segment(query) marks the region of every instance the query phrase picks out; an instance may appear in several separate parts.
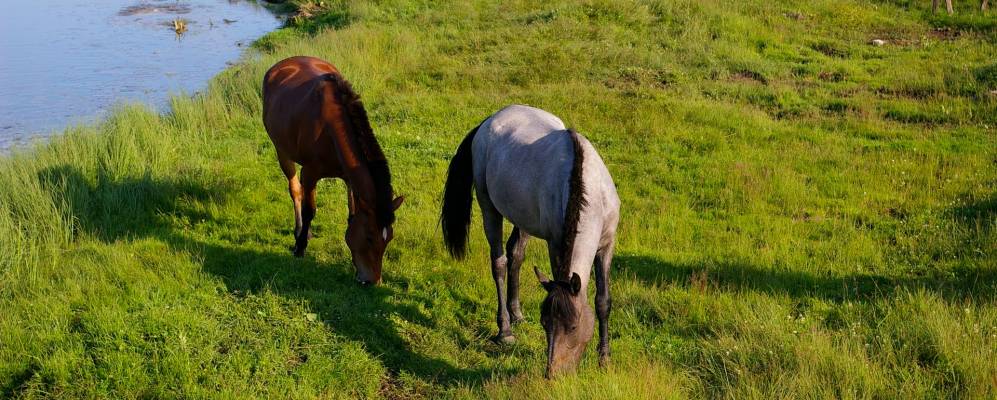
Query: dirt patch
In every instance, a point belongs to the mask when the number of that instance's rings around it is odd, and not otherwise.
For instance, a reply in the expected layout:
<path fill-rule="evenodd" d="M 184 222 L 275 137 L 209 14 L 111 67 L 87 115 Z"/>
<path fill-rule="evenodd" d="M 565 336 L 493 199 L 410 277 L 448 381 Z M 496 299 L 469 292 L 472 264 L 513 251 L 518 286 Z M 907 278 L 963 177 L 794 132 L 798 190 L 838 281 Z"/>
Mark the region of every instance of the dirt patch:
<path fill-rule="evenodd" d="M 929 35 L 932 39 L 944 41 L 952 41 L 957 39 L 963 35 L 962 31 L 948 27 L 941 27 L 929 30 Z"/>
<path fill-rule="evenodd" d="M 187 14 L 191 12 L 191 6 L 188 4 L 177 2 L 166 2 L 162 3 L 142 3 L 122 8 L 118 13 L 119 16 L 129 16 L 153 14 L 159 13 L 166 14 Z"/>
<path fill-rule="evenodd" d="M 820 222 L 824 221 L 824 217 L 817 215 L 811 213 L 806 211 L 802 211 L 804 212 L 797 213 L 793 215 L 793 220 L 799 222 Z"/>
<path fill-rule="evenodd" d="M 679 76 L 674 72 L 664 69 L 654 69 L 638 67 L 629 67 L 621 70 L 617 76 L 608 79 L 604 81 L 605 86 L 612 88 L 629 88 L 644 87 L 665 88 L 671 86 L 679 81 Z"/>
<path fill-rule="evenodd" d="M 897 220 L 904 221 L 908 219 L 909 214 L 906 210 L 899 208 L 893 207 L 889 207 L 885 209 L 885 214 L 890 217 Z"/>
<path fill-rule="evenodd" d="M 836 58 L 844 58 L 849 56 L 850 52 L 848 46 L 843 43 L 828 41 L 809 43 L 810 48 L 826 56 Z"/>
<path fill-rule="evenodd" d="M 730 80 L 736 82 L 746 82 L 766 84 L 768 83 L 768 80 L 761 74 L 757 72 L 748 70 L 741 70 L 734 73 L 730 75 Z"/>
<path fill-rule="evenodd" d="M 933 41 L 953 41 L 962 37 L 966 32 L 956 29 L 948 27 L 931 28 L 926 32 L 880 32 L 873 41 L 879 39 L 884 40 L 885 44 L 895 46 L 903 47 L 924 46 Z"/>
<path fill-rule="evenodd" d="M 843 81 L 847 78 L 844 73 L 839 71 L 822 71 L 818 73 L 818 78 L 823 81 L 828 82 L 839 82 Z"/>

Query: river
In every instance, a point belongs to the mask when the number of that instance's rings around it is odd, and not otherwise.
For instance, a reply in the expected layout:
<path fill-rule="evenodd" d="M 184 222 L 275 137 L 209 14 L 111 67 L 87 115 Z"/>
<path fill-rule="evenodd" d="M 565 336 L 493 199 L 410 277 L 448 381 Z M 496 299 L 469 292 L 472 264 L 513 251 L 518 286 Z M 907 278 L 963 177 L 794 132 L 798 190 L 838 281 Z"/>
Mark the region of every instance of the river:
<path fill-rule="evenodd" d="M 100 121 L 116 104 L 142 102 L 165 112 L 170 94 L 193 93 L 203 88 L 208 80 L 238 58 L 252 41 L 282 25 L 280 19 L 264 7 L 254 2 L 234 0 L 179 1 L 175 0 L 38 0 L 20 1 L 6 1 L 0 14 L 0 152 L 57 133 L 68 125 Z M 186 30 L 178 35 L 173 28 L 176 19 L 184 21 Z"/>

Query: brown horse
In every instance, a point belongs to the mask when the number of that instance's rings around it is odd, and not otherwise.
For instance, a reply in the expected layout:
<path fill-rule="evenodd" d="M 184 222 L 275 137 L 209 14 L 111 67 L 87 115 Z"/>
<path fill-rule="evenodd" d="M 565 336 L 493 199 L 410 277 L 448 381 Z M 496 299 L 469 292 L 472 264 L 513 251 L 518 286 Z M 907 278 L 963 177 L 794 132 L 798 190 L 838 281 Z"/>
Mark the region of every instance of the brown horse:
<path fill-rule="evenodd" d="M 404 202 L 402 197 L 394 198 L 387 161 L 372 131 L 364 106 L 350 85 L 333 65 L 321 59 L 298 56 L 279 61 L 265 73 L 263 83 L 263 122 L 276 151 L 280 166 L 287 179 L 295 214 L 295 257 L 303 256 L 310 235 L 309 228 L 316 211 L 316 185 L 320 179 L 330 177 L 342 178 L 347 186 L 349 216 L 345 240 L 351 252 L 357 281 L 364 285 L 380 283 L 383 255 L 388 243 L 393 237 L 394 211 Z M 300 178 L 296 171 L 295 163 L 301 165 Z"/>

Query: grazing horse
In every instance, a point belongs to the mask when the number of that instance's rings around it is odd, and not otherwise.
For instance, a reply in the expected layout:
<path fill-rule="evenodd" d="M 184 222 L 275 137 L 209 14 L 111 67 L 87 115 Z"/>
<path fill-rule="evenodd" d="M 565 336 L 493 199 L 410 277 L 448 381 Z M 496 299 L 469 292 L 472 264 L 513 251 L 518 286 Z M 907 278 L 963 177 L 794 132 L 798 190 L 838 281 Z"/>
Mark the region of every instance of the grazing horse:
<path fill-rule="evenodd" d="M 510 324 L 523 320 L 519 297 L 519 273 L 528 239 L 532 236 L 546 240 L 553 278 L 549 279 L 535 266 L 534 271 L 547 293 L 541 308 L 541 322 L 546 333 L 548 358 L 546 376 L 576 367 L 587 344 L 593 336 L 594 320 L 587 299 L 587 285 L 594 262 L 596 283 L 596 311 L 599 321 L 599 345 L 600 365 L 605 365 L 609 357 L 608 319 L 610 311 L 609 275 L 619 214 L 619 201 L 612 178 L 593 146 L 578 133 L 567 129 L 560 119 L 546 111 L 521 105 L 511 105 L 494 114 L 468 133 L 450 162 L 441 214 L 441 223 L 446 246 L 453 257 L 462 258 L 465 254 L 471 210 L 472 186 L 476 191 L 490 252 L 492 273 L 498 296 L 497 326 L 499 331 L 495 341 L 511 343 L 514 339 Z M 503 217 L 515 226 L 503 250 Z"/>
<path fill-rule="evenodd" d="M 380 283 L 383 256 L 388 243 L 393 237 L 394 212 L 402 203 L 403 197 L 392 198 L 393 192 L 388 163 L 372 131 L 364 106 L 350 85 L 332 64 L 313 57 L 291 57 L 277 63 L 266 72 L 263 81 L 263 122 L 276 151 L 280 166 L 287 179 L 295 215 L 295 256 L 302 257 L 308 244 L 310 224 L 316 212 L 316 186 L 320 179 L 330 177 L 342 178 L 347 186 L 349 216 L 345 239 L 350 250 L 358 281 L 363 285 Z M 301 165 L 300 179 L 294 164 Z"/>

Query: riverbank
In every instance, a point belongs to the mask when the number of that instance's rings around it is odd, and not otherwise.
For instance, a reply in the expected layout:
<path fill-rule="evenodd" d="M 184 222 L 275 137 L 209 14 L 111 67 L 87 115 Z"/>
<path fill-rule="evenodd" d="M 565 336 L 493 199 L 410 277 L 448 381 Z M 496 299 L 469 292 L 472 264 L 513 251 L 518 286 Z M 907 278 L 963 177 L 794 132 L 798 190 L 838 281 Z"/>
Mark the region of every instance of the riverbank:
<path fill-rule="evenodd" d="M 119 108 L 101 125 L 74 128 L 47 144 L 0 159 L 0 259 L 0 392 L 3 397 L 257 397 L 516 398 L 859 397 L 994 397 L 997 368 L 997 248 L 997 108 L 993 29 L 943 25 L 922 8 L 906 9 L 889 2 L 803 2 L 785 4 L 753 0 L 742 2 L 556 2 L 540 6 L 466 2 L 329 3 L 295 25 L 259 39 L 255 55 L 221 73 L 196 97 L 173 97 L 169 115 L 140 107 Z M 599 370 L 591 347 L 578 374 L 551 382 L 543 379 L 544 339 L 538 320 L 542 291 L 529 274 L 522 275 L 525 323 L 515 327 L 518 343 L 502 348 L 486 340 L 494 333 L 494 291 L 477 211 L 467 261 L 451 261 L 440 243 L 436 220 L 447 161 L 469 128 L 508 103 L 525 103 L 551 110 L 594 142 L 614 175 L 624 205 L 612 283 L 613 367 Z M 323 182 L 308 257 L 290 257 L 292 218 L 286 187 L 260 120 L 260 76 L 275 61 L 299 53 L 334 61 L 363 97 L 379 140 L 391 164 L 397 192 L 406 196 L 386 258 L 383 287 L 364 289 L 354 285 L 348 250 L 341 241 L 346 215 L 342 182 Z M 527 265 L 546 265 L 542 242 L 529 247 Z"/>
<path fill-rule="evenodd" d="M 143 103 L 166 113 L 171 95 L 190 95 L 202 90 L 211 78 L 239 59 L 246 45 L 283 24 L 277 15 L 255 2 L 238 0 L 178 1 L 112 0 L 69 3 L 57 0 L 38 0 L 7 5 L 0 18 L 0 86 L 0 157 L 6 155 L 9 147 L 22 147 L 36 140 L 43 140 L 70 125 L 96 123 L 106 118 L 117 103 Z M 182 27 L 182 34 L 175 31 L 175 23 Z"/>

